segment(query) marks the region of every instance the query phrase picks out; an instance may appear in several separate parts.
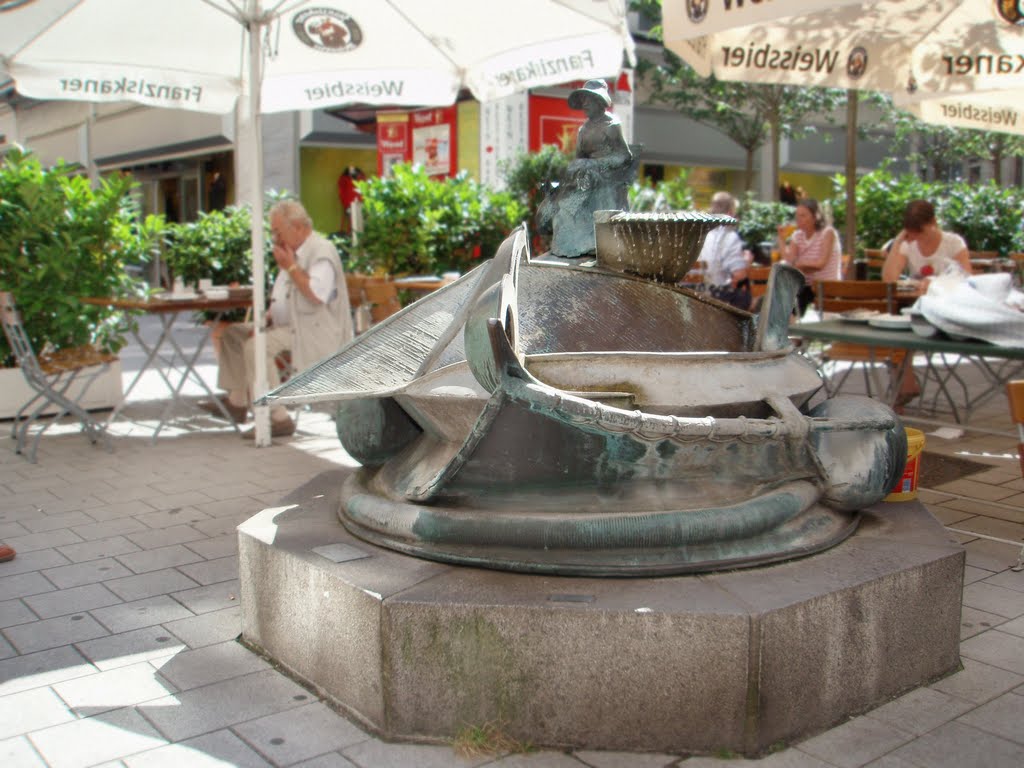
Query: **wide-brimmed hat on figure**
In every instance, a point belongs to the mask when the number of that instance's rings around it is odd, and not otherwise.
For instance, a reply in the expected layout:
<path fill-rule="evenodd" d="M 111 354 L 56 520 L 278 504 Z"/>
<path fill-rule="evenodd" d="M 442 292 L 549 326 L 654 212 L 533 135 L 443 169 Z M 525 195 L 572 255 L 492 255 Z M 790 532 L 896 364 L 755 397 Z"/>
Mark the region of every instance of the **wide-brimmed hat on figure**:
<path fill-rule="evenodd" d="M 598 79 L 586 81 L 584 86 L 571 92 L 567 100 L 569 108 L 576 109 L 581 109 L 583 103 L 582 99 L 586 93 L 598 97 L 604 104 L 606 108 L 612 104 L 607 84 L 604 80 Z"/>

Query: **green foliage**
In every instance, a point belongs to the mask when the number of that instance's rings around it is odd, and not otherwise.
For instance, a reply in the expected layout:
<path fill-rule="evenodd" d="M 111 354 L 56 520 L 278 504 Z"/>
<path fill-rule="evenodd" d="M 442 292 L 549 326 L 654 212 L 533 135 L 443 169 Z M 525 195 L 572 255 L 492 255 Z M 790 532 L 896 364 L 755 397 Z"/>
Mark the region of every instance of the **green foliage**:
<path fill-rule="evenodd" d="M 781 224 L 792 222 L 794 215 L 794 206 L 778 202 L 766 202 L 758 200 L 748 194 L 740 205 L 737 217 L 739 221 L 738 232 L 745 243 L 755 245 L 765 241 L 774 241 L 777 236 L 777 227 Z"/>
<path fill-rule="evenodd" d="M 143 288 L 124 271 L 125 264 L 148 262 L 152 248 L 163 227 L 163 218 L 151 216 L 142 221 L 131 193 L 134 183 L 129 177 L 116 175 L 103 179 L 94 190 L 88 178 L 74 174 L 75 170 L 61 163 L 51 169 L 44 169 L 36 156 L 15 148 L 7 153 L 0 168 L 0 289 L 12 292 L 21 311 L 26 331 L 37 353 L 92 344 L 113 352 L 123 346 L 127 326 L 123 312 L 81 304 L 79 297 L 138 295 Z M 10 364 L 12 357 L 5 338 L 0 338 L 0 364 Z"/>
<path fill-rule="evenodd" d="M 920 166 L 932 180 L 954 181 L 961 179 L 965 160 L 974 158 L 992 163 L 993 177 L 997 184 L 1002 184 L 1002 160 L 1006 158 L 1024 157 L 1024 137 L 996 131 L 986 131 L 929 124 L 895 105 L 890 95 L 878 92 L 865 92 L 862 99 L 880 113 L 879 124 L 890 128 L 888 133 L 866 132 L 868 138 L 891 139 L 891 154 L 911 164 Z"/>
<path fill-rule="evenodd" d="M 531 224 L 536 221 L 537 210 L 544 197 L 543 186 L 547 183 L 557 181 L 568 167 L 571 157 L 554 145 L 545 145 L 539 152 L 533 153 L 527 152 L 521 153 L 513 160 L 502 167 L 508 192 L 523 204 L 528 212 L 528 220 Z"/>
<path fill-rule="evenodd" d="M 1024 192 L 1019 188 L 1003 188 L 992 183 L 976 185 L 961 182 L 948 187 L 936 202 L 937 214 L 946 228 L 963 236 L 971 250 L 985 250 L 998 251 L 1004 257 L 1010 253 L 1024 250 L 1024 232 L 1021 227 L 1024 213 Z"/>
<path fill-rule="evenodd" d="M 251 211 L 248 206 L 231 206 L 221 211 L 201 212 L 195 221 L 167 224 L 163 257 L 173 277 L 182 277 L 186 285 L 195 286 L 201 278 L 211 278 L 215 285 L 226 285 L 236 282 L 246 286 L 252 282 L 252 224 Z M 264 241 L 265 289 L 269 292 L 276 273 L 272 253 L 272 240 L 269 221 L 269 211 L 276 203 L 295 197 L 286 192 L 270 189 L 264 196 Z M 228 315 L 225 319 L 241 319 L 245 312 L 239 311 Z M 211 313 L 222 317 L 224 313 Z"/>
<path fill-rule="evenodd" d="M 232 206 L 224 210 L 200 213 L 198 219 L 192 222 L 168 224 L 164 255 L 165 262 L 174 276 L 183 278 L 186 285 L 194 286 L 201 278 L 212 278 L 215 285 L 226 285 L 232 282 L 250 284 L 252 279 L 251 216 L 248 208 Z"/>
<path fill-rule="evenodd" d="M 463 172 L 452 178 L 436 179 L 428 176 L 422 166 L 399 165 L 394 168 L 390 177 L 375 177 L 359 182 L 358 187 L 363 197 L 364 230 L 350 256 L 351 269 L 391 274 L 434 274 L 446 271 L 466 271 L 474 266 L 478 258 L 491 258 L 506 235 L 526 217 L 526 207 L 510 193 L 489 191 Z"/>
<path fill-rule="evenodd" d="M 659 212 L 677 210 L 689 210 L 694 208 L 694 201 L 692 191 L 689 185 L 690 169 L 681 169 L 680 173 L 672 179 L 662 181 L 656 184 L 652 183 L 650 179 L 642 179 L 632 184 L 629 190 L 629 206 L 631 211 L 648 212 Z"/>
<path fill-rule="evenodd" d="M 896 177 L 884 168 L 869 173 L 859 178 L 856 189 L 857 243 L 858 252 L 862 253 L 864 248 L 880 248 L 901 231 L 904 211 L 908 203 L 914 199 L 927 199 L 934 200 L 935 186 L 909 174 Z M 832 208 L 835 214 L 835 225 L 839 231 L 844 231 L 846 206 L 845 177 L 839 174 L 833 181 L 837 193 L 832 201 Z"/>
<path fill-rule="evenodd" d="M 799 138 L 815 131 L 815 127 L 806 118 L 815 114 L 827 118 L 845 100 L 845 94 L 842 90 L 795 86 L 720 81 L 713 77 L 703 78 L 678 56 L 665 47 L 660 63 L 641 58 L 637 70 L 640 77 L 650 89 L 651 101 L 668 105 L 686 117 L 720 131 L 746 152 L 746 189 L 752 185 L 754 152 L 769 140 L 774 144 L 772 177 L 778 187 L 778 146 L 781 138 Z M 661 4 L 655 0 L 632 0 L 630 8 L 655 23 L 648 33 L 653 40 L 662 39 Z"/>
<path fill-rule="evenodd" d="M 1024 191 L 1017 188 L 1003 188 L 994 184 L 974 185 L 963 182 L 926 182 L 911 174 L 895 177 L 885 168 L 864 175 L 858 181 L 856 193 L 858 245 L 861 252 L 865 248 L 879 248 L 901 231 L 905 207 L 913 199 L 927 199 L 935 205 L 937 218 L 943 229 L 962 235 L 971 250 L 998 250 L 1003 256 L 1024 249 L 1024 231 L 1021 226 L 1024 213 Z M 841 175 L 833 180 L 838 193 L 833 199 L 833 207 L 837 214 L 837 227 L 844 227 L 843 214 L 845 210 L 844 179 Z"/>

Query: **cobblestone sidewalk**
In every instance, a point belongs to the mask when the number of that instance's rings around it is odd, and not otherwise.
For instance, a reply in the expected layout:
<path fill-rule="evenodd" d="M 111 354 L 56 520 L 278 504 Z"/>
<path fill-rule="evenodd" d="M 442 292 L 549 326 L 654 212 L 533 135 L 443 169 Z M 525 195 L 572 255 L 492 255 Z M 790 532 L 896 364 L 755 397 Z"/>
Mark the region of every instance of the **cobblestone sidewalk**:
<path fill-rule="evenodd" d="M 340 447 L 327 416 L 303 412 L 296 436 L 259 450 L 212 420 L 195 419 L 188 429 L 168 428 L 154 443 L 149 436 L 161 403 L 137 401 L 112 426 L 114 453 L 90 446 L 71 424 L 43 437 L 37 465 L 28 464 L 7 445 L 0 453 L 0 538 L 19 550 L 16 560 L 0 565 L 0 767 L 36 766 L 303 766 L 307 768 L 494 766 L 509 768 L 722 767 L 753 764 L 767 768 L 1019 767 L 1024 764 L 1024 572 L 1012 572 L 1024 536 L 1024 487 L 1011 438 L 982 433 L 947 442 L 933 436 L 928 447 L 991 464 L 991 469 L 921 493 L 929 508 L 967 548 L 961 647 L 964 670 L 760 761 L 678 755 L 548 751 L 461 757 L 449 746 L 389 744 L 361 730 L 235 641 L 239 631 L 236 525 L 328 468 L 353 463 Z M 985 423 L 1005 431 L 1009 422 L 997 400 Z"/>

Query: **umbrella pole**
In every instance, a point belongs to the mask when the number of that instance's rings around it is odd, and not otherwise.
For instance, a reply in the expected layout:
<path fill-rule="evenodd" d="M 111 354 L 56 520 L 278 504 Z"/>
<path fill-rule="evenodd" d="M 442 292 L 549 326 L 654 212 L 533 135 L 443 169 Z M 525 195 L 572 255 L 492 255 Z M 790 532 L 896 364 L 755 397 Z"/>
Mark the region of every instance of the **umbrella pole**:
<path fill-rule="evenodd" d="M 248 81 L 243 89 L 237 112 L 239 126 L 238 157 L 245 171 L 243 176 L 249 189 L 243 189 L 243 198 L 251 204 L 251 238 L 253 285 L 254 361 L 253 402 L 258 401 L 268 390 L 265 324 L 265 291 L 263 161 L 260 109 L 260 67 L 262 62 L 260 13 L 259 0 L 248 0 L 246 18 L 248 30 L 249 54 Z M 271 445 L 270 431 L 269 406 L 254 406 L 255 443 L 258 448 Z"/>
<path fill-rule="evenodd" d="M 851 268 L 856 256 L 856 224 L 857 148 L 858 92 L 848 88 L 847 95 L 846 171 L 845 189 L 846 193 L 845 232 L 845 248 L 851 259 Z"/>

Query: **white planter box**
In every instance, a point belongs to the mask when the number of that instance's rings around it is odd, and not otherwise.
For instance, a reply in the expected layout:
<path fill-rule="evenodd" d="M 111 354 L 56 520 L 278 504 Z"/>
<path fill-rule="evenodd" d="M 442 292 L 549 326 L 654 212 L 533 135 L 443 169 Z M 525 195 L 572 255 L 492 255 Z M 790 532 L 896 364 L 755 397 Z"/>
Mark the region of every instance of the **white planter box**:
<path fill-rule="evenodd" d="M 109 369 L 95 380 L 89 388 L 86 396 L 81 405 L 87 409 L 98 409 L 113 408 L 122 398 L 122 373 L 120 359 L 110 364 Z M 35 394 L 25 380 L 19 368 L 0 368 L 0 418 L 5 419 L 13 418 L 21 407 Z M 84 382 L 88 380 L 87 372 L 79 376 L 80 380 L 75 382 L 68 393 L 73 400 L 80 394 Z M 45 412 L 56 413 L 56 408 Z"/>

